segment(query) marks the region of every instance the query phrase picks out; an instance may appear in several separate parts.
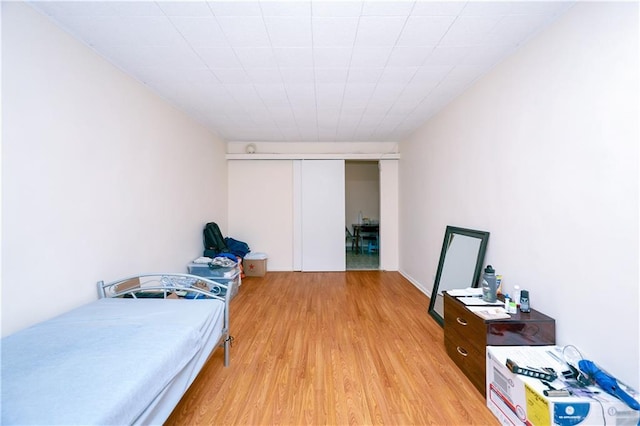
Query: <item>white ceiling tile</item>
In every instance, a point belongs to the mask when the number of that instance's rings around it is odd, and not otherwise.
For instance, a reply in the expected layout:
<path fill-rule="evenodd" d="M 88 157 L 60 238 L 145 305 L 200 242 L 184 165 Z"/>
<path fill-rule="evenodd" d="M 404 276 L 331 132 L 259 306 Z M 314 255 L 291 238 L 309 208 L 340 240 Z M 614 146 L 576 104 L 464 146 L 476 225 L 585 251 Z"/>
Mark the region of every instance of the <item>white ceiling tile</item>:
<path fill-rule="evenodd" d="M 206 68 L 186 68 L 179 71 L 179 74 L 174 76 L 181 79 L 186 82 L 192 84 L 197 84 L 203 86 L 212 87 L 216 87 L 222 90 L 222 86 L 217 79 L 210 69 Z"/>
<path fill-rule="evenodd" d="M 451 66 L 423 66 L 419 67 L 414 76 L 411 84 L 424 85 L 430 87 L 438 83 L 443 80 L 453 67 Z"/>
<path fill-rule="evenodd" d="M 353 47 L 358 28 L 358 18 L 349 18 L 351 17 L 339 18 L 313 17 L 312 20 L 313 42 L 313 47 Z"/>
<path fill-rule="evenodd" d="M 312 102 L 315 103 L 315 84 L 285 84 L 285 89 L 287 93 L 288 98 L 292 101 L 306 100 L 311 99 Z"/>
<path fill-rule="evenodd" d="M 277 47 L 272 49 L 279 67 L 289 68 L 293 67 L 312 68 L 314 64 L 313 49 L 309 47 L 303 48 L 296 47 L 282 48 Z"/>
<path fill-rule="evenodd" d="M 438 47 L 434 49 L 424 62 L 423 65 L 428 67 L 439 66 L 454 66 L 462 61 L 479 48 L 476 46 L 451 46 L 449 47 Z"/>
<path fill-rule="evenodd" d="M 310 47 L 312 44 L 311 25 L 309 17 L 293 17 L 272 16 L 268 17 L 264 17 L 264 19 L 272 46 L 277 47 Z"/>
<path fill-rule="evenodd" d="M 256 125 L 262 127 L 264 131 L 268 131 L 270 128 L 272 132 L 275 126 L 275 122 L 271 117 L 268 110 L 265 109 L 260 112 L 255 111 L 249 116 Z"/>
<path fill-rule="evenodd" d="M 251 81 L 255 84 L 282 84 L 282 79 L 278 68 L 249 68 L 245 70 Z"/>
<path fill-rule="evenodd" d="M 64 16 L 82 16 L 86 17 L 93 16 L 114 16 L 118 14 L 117 9 L 113 7 L 113 5 L 107 2 L 85 2 L 63 1 L 56 2 L 50 1 L 37 1 L 29 3 L 39 9 L 47 15 L 59 17 Z"/>
<path fill-rule="evenodd" d="M 465 6 L 466 2 L 464 1 L 452 1 L 416 1 L 412 10 L 411 14 L 415 16 L 457 16 Z"/>
<path fill-rule="evenodd" d="M 229 44 L 216 19 L 212 17 L 172 17 L 171 21 L 179 32 L 185 39 L 189 43 L 193 46 L 214 47 L 228 47 Z"/>
<path fill-rule="evenodd" d="M 335 130 L 333 129 L 323 129 L 319 128 L 318 131 L 318 141 L 332 142 L 335 138 Z"/>
<path fill-rule="evenodd" d="M 456 18 L 455 16 L 410 16 L 407 21 L 398 40 L 398 46 L 430 46 L 437 45 L 449 29 Z"/>
<path fill-rule="evenodd" d="M 418 69 L 418 67 L 386 67 L 383 72 L 378 82 L 378 83 L 383 85 L 388 84 L 405 84 L 412 80 L 413 77 Z"/>
<path fill-rule="evenodd" d="M 481 44 L 483 40 L 497 24 L 501 17 L 493 16 L 460 16 L 453 24 L 441 41 L 439 46 L 471 46 Z"/>
<path fill-rule="evenodd" d="M 216 16 L 261 16 L 262 12 L 259 1 L 243 1 L 231 0 L 227 1 L 217 0 L 212 0 L 207 2 L 210 8 Z"/>
<path fill-rule="evenodd" d="M 543 15 L 556 16 L 560 13 L 564 12 L 576 2 L 575 0 L 569 1 L 514 1 L 510 2 L 511 8 L 510 6 L 509 14 L 531 15 Z"/>
<path fill-rule="evenodd" d="M 351 64 L 352 67 L 357 68 L 383 68 L 386 64 L 393 48 L 390 47 L 359 47 L 354 49 Z"/>
<path fill-rule="evenodd" d="M 129 46 L 133 45 L 138 46 L 142 44 L 142 41 L 128 23 L 122 20 L 122 18 L 109 16 L 97 16 L 85 17 L 72 15 L 58 17 L 58 20 L 63 19 L 65 27 L 71 34 L 85 42 L 85 43 L 98 49 L 110 46 Z"/>
<path fill-rule="evenodd" d="M 313 68 L 287 68 L 281 67 L 280 70 L 282 79 L 285 84 L 313 84 L 315 80 L 314 72 Z"/>
<path fill-rule="evenodd" d="M 356 47 L 370 47 L 391 46 L 395 45 L 406 21 L 406 17 L 398 17 L 396 16 L 388 17 L 369 16 L 360 18 L 355 44 Z"/>
<path fill-rule="evenodd" d="M 364 97 L 348 96 L 350 97 L 345 96 L 342 101 L 342 108 L 365 108 L 368 104 L 370 97 Z"/>
<path fill-rule="evenodd" d="M 311 14 L 311 1 L 303 0 L 287 1 L 260 0 L 261 11 L 263 16 L 304 16 L 309 17 Z"/>
<path fill-rule="evenodd" d="M 339 109 L 335 108 L 318 108 L 317 113 L 318 126 L 323 126 L 325 127 L 329 125 L 335 129 L 338 123 L 340 115 Z"/>
<path fill-rule="evenodd" d="M 315 67 L 322 68 L 335 68 L 348 67 L 350 66 L 353 49 L 344 47 L 345 48 L 335 47 L 330 48 L 326 47 L 313 47 L 313 63 Z"/>
<path fill-rule="evenodd" d="M 348 84 L 345 88 L 343 102 L 343 108 L 349 108 L 352 110 L 356 110 L 360 108 L 365 108 L 369 101 L 376 87 L 376 84 Z"/>
<path fill-rule="evenodd" d="M 407 105 L 411 105 L 413 108 L 421 102 L 422 102 L 432 88 L 422 85 L 408 84 L 397 98 L 397 103 Z"/>
<path fill-rule="evenodd" d="M 473 66 L 486 69 L 488 67 L 496 64 L 509 54 L 513 53 L 516 47 L 508 46 L 488 46 L 484 45 L 482 46 L 478 46 L 468 53 L 465 57 L 458 61 L 457 65 L 462 65 Z"/>
<path fill-rule="evenodd" d="M 374 68 L 350 68 L 347 83 L 350 84 L 373 84 L 375 85 L 378 81 L 384 70 L 382 66 Z"/>
<path fill-rule="evenodd" d="M 224 86 L 236 102 L 243 107 L 243 111 L 248 113 L 249 110 L 262 109 L 266 107 L 252 84 L 229 84 Z"/>
<path fill-rule="evenodd" d="M 422 65 L 427 57 L 433 51 L 433 46 L 395 46 L 388 60 L 387 66 L 394 67 L 399 67 L 406 66 L 410 67 Z"/>
<path fill-rule="evenodd" d="M 312 16 L 339 17 L 356 17 L 361 15 L 363 6 L 363 2 L 358 0 L 332 1 L 322 1 L 314 0 L 312 3 Z"/>
<path fill-rule="evenodd" d="M 141 48 L 140 51 L 142 53 L 141 58 L 151 66 L 162 66 L 176 69 L 189 68 L 202 68 L 206 65 L 203 61 L 194 51 L 184 44 L 176 46 L 150 46 Z"/>
<path fill-rule="evenodd" d="M 208 17 L 212 17 L 213 15 L 206 2 L 200 1 L 168 1 L 160 1 L 156 3 L 163 11 L 168 16 L 187 16 Z"/>
<path fill-rule="evenodd" d="M 137 16 L 135 17 L 125 17 L 121 18 L 127 25 L 131 32 L 135 32 L 136 36 L 143 45 L 173 45 L 183 43 L 183 39 L 181 35 L 167 17 L 149 16 Z"/>
<path fill-rule="evenodd" d="M 344 85 L 338 84 L 316 84 L 316 102 L 318 108 L 339 108 L 341 104 L 344 91 Z"/>
<path fill-rule="evenodd" d="M 484 43 L 498 45 L 509 44 L 516 45 L 523 41 L 527 38 L 537 33 L 538 30 L 548 23 L 553 17 L 541 21 L 540 17 L 521 15 L 503 16 L 486 36 L 483 41 Z"/>
<path fill-rule="evenodd" d="M 291 142 L 299 142 L 304 140 L 301 135 L 297 127 L 293 127 L 283 128 L 281 126 L 281 131 L 283 135 L 284 141 Z"/>
<path fill-rule="evenodd" d="M 369 15 L 374 16 L 409 16 L 414 5 L 414 1 L 405 0 L 399 1 L 383 1 L 377 0 L 375 1 L 365 1 L 363 6 L 362 15 L 365 16 Z"/>
<path fill-rule="evenodd" d="M 235 48 L 235 54 L 240 62 L 245 69 L 254 68 L 277 68 L 278 64 L 271 48 L 257 47 L 244 47 L 240 48 Z"/>
<path fill-rule="evenodd" d="M 399 100 L 388 110 L 388 115 L 394 116 L 401 116 L 405 117 L 415 109 L 420 102 L 415 101 L 413 102 L 402 102 Z"/>
<path fill-rule="evenodd" d="M 453 68 L 449 74 L 443 79 L 442 84 L 447 84 L 455 86 L 459 86 L 464 88 L 468 83 L 482 76 L 489 68 L 489 66 L 470 66 L 460 65 Z"/>
<path fill-rule="evenodd" d="M 163 10 L 159 7 L 157 2 L 145 1 L 113 1 L 109 2 L 85 2 L 88 3 L 95 3 L 93 4 L 107 3 L 115 10 L 119 16 L 160 16 L 164 15 Z"/>
<path fill-rule="evenodd" d="M 211 48 L 208 47 L 204 48 L 196 48 L 197 52 L 206 64 L 211 68 L 243 68 L 240 62 L 237 58 L 233 49 L 229 48 L 219 47 Z"/>
<path fill-rule="evenodd" d="M 242 68 L 214 68 L 212 70 L 221 83 L 226 84 L 247 84 L 251 83 L 250 79 Z"/>
<path fill-rule="evenodd" d="M 473 1 L 469 1 L 461 12 L 461 16 L 491 16 L 498 17 L 509 13 L 511 6 L 510 2 L 506 1 L 485 1 L 479 2 Z"/>
<path fill-rule="evenodd" d="M 292 121 L 296 119 L 291 108 L 287 106 L 268 106 L 270 114 L 276 123 L 284 127 L 290 126 Z"/>
<path fill-rule="evenodd" d="M 270 47 L 269 37 L 264 24 L 262 17 L 248 16 L 223 16 L 216 18 L 218 22 L 231 45 L 238 47 Z"/>
<path fill-rule="evenodd" d="M 315 73 L 315 82 L 318 84 L 339 84 L 343 85 L 346 83 L 348 68 L 316 68 Z"/>
<path fill-rule="evenodd" d="M 313 115 L 315 118 L 316 103 L 316 99 L 315 95 L 308 98 L 301 99 L 293 98 L 295 99 L 289 98 L 289 102 L 293 111 L 293 113 L 296 117 L 296 122 L 301 116 L 308 115 L 303 111 L 314 111 Z"/>
<path fill-rule="evenodd" d="M 390 103 L 394 102 L 398 96 L 402 93 L 406 85 L 404 84 L 394 84 L 391 83 L 387 84 L 378 84 L 375 89 L 370 100 L 370 105 L 382 105 L 385 109 L 385 110 L 389 107 Z"/>
<path fill-rule="evenodd" d="M 366 107 L 347 107 L 343 105 L 341 109 L 341 119 L 345 124 L 349 122 L 353 122 L 355 120 L 359 121 L 360 118 L 365 111 Z"/>

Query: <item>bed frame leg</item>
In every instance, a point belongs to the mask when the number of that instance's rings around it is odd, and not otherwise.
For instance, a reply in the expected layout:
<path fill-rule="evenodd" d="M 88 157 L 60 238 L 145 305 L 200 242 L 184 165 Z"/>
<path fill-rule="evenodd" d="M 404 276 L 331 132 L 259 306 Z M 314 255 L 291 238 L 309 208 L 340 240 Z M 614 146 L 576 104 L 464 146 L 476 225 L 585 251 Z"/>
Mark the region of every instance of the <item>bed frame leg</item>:
<path fill-rule="evenodd" d="M 228 335 L 227 335 L 224 342 L 224 367 L 228 367 L 230 363 L 230 352 L 231 342 L 233 338 L 232 336 Z"/>

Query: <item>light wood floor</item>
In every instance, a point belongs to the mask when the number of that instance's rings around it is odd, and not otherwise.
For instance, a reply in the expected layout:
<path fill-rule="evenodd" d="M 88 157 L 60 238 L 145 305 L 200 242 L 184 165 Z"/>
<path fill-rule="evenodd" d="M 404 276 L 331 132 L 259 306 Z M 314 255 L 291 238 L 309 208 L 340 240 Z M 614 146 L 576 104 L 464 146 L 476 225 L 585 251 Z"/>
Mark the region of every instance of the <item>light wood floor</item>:
<path fill-rule="evenodd" d="M 231 333 L 235 338 L 229 367 L 223 368 L 221 348 L 217 350 L 167 421 L 168 425 L 216 424 L 263 425 L 358 425 L 378 424 L 399 425 L 425 425 L 499 424 L 486 407 L 485 400 L 447 356 L 443 344 L 443 330 L 427 313 L 429 299 L 396 272 L 354 271 L 325 273 L 270 272 L 263 278 L 250 277 L 244 280 L 239 292 L 231 303 Z"/>

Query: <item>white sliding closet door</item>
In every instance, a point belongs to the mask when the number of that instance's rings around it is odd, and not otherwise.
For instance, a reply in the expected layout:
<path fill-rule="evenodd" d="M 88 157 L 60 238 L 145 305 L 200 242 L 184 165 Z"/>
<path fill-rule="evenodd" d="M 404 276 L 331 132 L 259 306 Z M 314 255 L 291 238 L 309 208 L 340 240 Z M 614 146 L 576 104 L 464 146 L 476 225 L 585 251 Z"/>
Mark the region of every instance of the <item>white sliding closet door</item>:
<path fill-rule="evenodd" d="M 300 195 L 301 207 L 301 231 L 302 271 L 344 271 L 346 267 L 345 250 L 345 179 L 344 160 L 302 160 L 301 165 Z"/>

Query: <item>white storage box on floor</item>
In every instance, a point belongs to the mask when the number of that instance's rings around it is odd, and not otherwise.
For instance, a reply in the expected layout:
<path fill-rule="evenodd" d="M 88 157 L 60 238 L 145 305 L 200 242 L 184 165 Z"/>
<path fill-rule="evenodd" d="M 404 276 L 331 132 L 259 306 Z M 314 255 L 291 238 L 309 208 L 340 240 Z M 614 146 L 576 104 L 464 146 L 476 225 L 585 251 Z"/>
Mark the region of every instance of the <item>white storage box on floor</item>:
<path fill-rule="evenodd" d="M 548 425 L 577 426 L 590 425 L 639 425 L 640 412 L 632 409 L 621 400 L 606 393 L 597 387 L 589 387 L 583 396 L 573 395 L 564 397 L 546 397 L 543 392 L 549 388 L 539 379 L 512 373 L 506 366 L 507 357 L 519 366 L 539 368 L 547 367 L 552 368 L 560 375 L 569 368 L 562 361 L 562 348 L 555 346 L 487 346 L 486 383 L 487 406 L 503 425 L 532 425 L 537 426 Z M 557 389 L 562 389 L 566 384 L 556 379 L 551 385 Z"/>
<path fill-rule="evenodd" d="M 249 253 L 244 257 L 243 264 L 243 270 L 246 276 L 265 276 L 267 269 L 267 261 L 268 257 L 266 253 L 255 252 L 257 253 Z"/>

